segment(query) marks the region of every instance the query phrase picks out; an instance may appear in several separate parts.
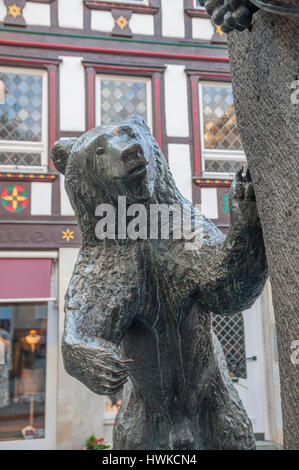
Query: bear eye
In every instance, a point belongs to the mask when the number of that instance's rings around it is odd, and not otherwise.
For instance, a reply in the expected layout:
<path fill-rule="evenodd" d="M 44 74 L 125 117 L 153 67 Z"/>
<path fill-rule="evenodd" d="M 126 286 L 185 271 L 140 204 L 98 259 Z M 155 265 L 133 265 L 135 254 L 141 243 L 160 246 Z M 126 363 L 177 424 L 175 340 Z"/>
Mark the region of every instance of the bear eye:
<path fill-rule="evenodd" d="M 103 147 L 99 147 L 98 149 L 97 147 L 96 154 L 96 155 L 100 156 L 104 154 L 105 152 L 104 148 Z"/>

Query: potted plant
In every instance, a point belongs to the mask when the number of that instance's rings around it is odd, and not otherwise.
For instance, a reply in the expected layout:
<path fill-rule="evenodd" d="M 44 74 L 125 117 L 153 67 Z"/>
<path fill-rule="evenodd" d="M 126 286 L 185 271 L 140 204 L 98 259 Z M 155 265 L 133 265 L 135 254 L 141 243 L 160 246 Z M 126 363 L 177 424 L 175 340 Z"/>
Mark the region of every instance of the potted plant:
<path fill-rule="evenodd" d="M 86 445 L 85 449 L 88 450 L 103 450 L 111 448 L 111 445 L 107 443 L 105 443 L 104 438 L 96 439 L 97 438 L 93 435 L 91 435 L 86 441 Z"/>

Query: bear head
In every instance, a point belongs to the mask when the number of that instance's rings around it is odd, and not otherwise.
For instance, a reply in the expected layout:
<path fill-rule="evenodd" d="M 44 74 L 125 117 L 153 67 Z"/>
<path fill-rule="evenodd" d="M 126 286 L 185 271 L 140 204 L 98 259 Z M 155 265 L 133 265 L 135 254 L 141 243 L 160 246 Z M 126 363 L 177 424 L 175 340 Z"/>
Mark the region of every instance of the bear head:
<path fill-rule="evenodd" d="M 88 233 L 94 233 L 94 228 L 98 220 L 95 216 L 96 207 L 100 204 L 107 203 L 117 206 L 118 196 L 126 196 L 128 204 L 156 202 L 173 202 L 177 197 L 178 192 L 164 157 L 144 120 L 136 115 L 124 122 L 102 125 L 88 131 L 78 138 L 60 140 L 54 144 L 51 153 L 52 160 L 57 170 L 65 176 L 65 188 L 77 218 L 82 235 L 88 237 Z M 172 195 L 176 197 L 168 197 Z"/>

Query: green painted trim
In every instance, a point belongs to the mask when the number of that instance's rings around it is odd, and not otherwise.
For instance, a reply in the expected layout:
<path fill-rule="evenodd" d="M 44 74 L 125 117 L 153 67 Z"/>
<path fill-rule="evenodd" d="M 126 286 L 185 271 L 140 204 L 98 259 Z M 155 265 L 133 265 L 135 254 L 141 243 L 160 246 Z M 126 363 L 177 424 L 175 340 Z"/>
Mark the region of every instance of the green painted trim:
<path fill-rule="evenodd" d="M 53 36 L 73 38 L 88 39 L 93 39 L 114 41 L 121 42 L 137 43 L 146 44 L 156 44 L 169 46 L 192 47 L 206 48 L 217 49 L 222 49 L 226 50 L 228 46 L 223 46 L 207 44 L 202 44 L 186 42 L 182 43 L 163 41 L 141 40 L 135 39 L 115 37 L 107 37 L 87 35 L 83 35 L 71 33 L 70 34 L 66 33 L 53 32 L 28 30 L 12 28 L 5 28 L 1 27 L 0 31 L 7 32 L 25 33 L 39 35 Z"/>

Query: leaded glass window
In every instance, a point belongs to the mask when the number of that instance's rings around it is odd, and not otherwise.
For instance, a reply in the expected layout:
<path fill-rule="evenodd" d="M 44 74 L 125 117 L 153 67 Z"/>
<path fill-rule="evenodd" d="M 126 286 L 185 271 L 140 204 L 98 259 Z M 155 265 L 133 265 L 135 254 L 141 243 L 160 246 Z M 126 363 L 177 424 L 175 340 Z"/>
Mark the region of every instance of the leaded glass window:
<path fill-rule="evenodd" d="M 202 100 L 203 112 L 204 136 L 204 149 L 230 150 L 241 150 L 242 146 L 237 126 L 236 116 L 235 115 L 232 91 L 231 87 L 219 86 L 203 86 Z"/>
<path fill-rule="evenodd" d="M 132 115 L 137 114 L 146 120 L 151 127 L 151 93 L 150 80 L 146 79 L 141 79 L 133 77 L 122 77 L 97 75 L 97 124 L 108 124 L 111 122 L 117 122 L 126 120 Z"/>
<path fill-rule="evenodd" d="M 42 71 L 17 68 L 0 67 L 0 89 L 1 93 L 0 106 L 0 165 L 6 169 L 25 169 L 28 167 L 36 167 L 40 171 L 42 166 L 46 167 L 47 159 L 47 129 L 46 125 L 47 105 L 46 72 Z"/>
<path fill-rule="evenodd" d="M 23 166 L 39 166 L 41 163 L 41 155 L 40 153 L 36 153 L 30 152 L 30 153 L 8 152 L 1 152 L 0 150 L 0 165 Z"/>
<path fill-rule="evenodd" d="M 242 165 L 242 161 L 226 160 L 210 160 L 206 159 L 205 162 L 205 171 L 208 172 L 219 173 L 217 172 L 224 173 L 235 173 L 239 170 Z"/>
<path fill-rule="evenodd" d="M 246 161 L 244 152 L 238 129 L 234 106 L 232 89 L 231 85 L 219 83 L 219 84 L 203 82 L 200 87 L 201 133 L 201 141 L 204 172 L 211 176 L 222 177 L 233 176 L 240 167 L 245 165 Z"/>
<path fill-rule="evenodd" d="M 244 330 L 244 323 L 242 314 L 237 314 L 231 316 L 213 315 L 212 322 L 213 329 L 222 347 L 227 363 L 229 371 L 231 377 L 247 379 L 245 343 Z"/>

